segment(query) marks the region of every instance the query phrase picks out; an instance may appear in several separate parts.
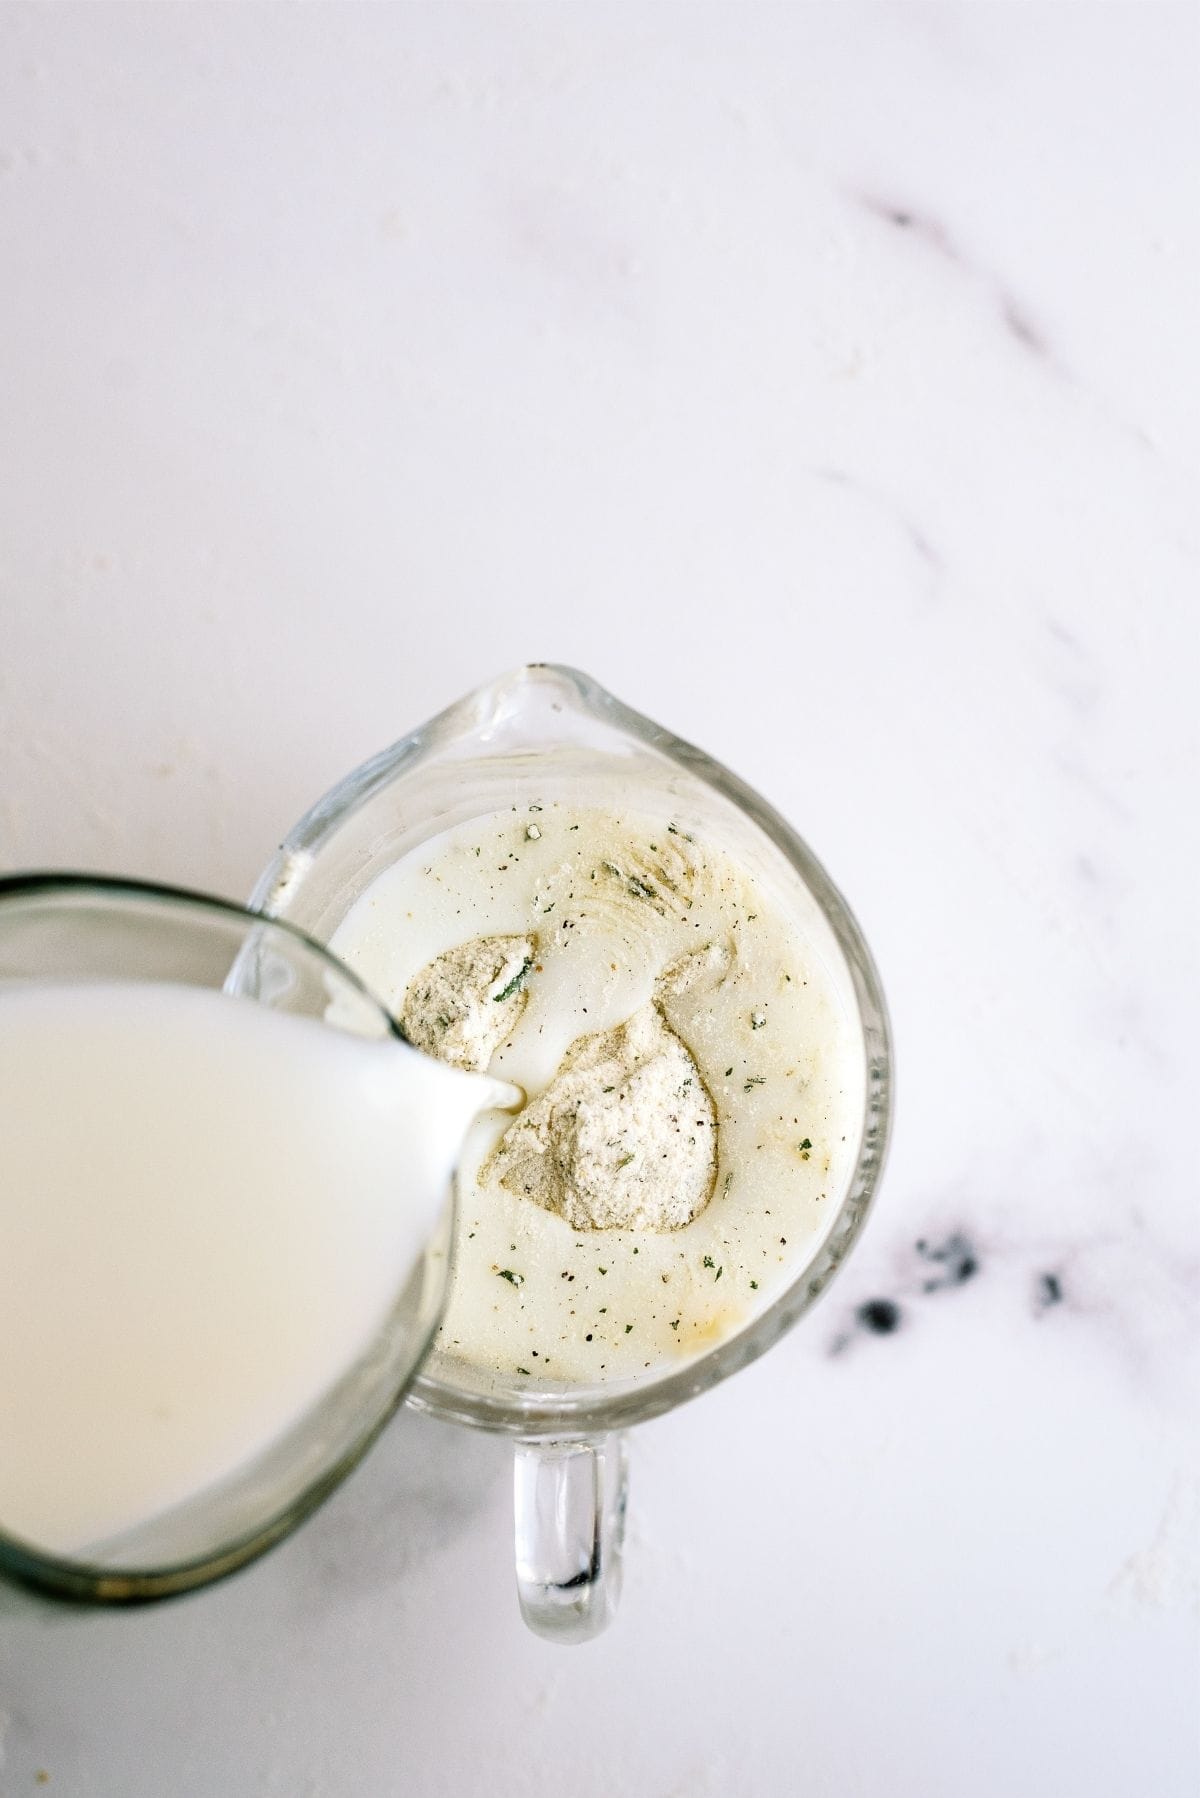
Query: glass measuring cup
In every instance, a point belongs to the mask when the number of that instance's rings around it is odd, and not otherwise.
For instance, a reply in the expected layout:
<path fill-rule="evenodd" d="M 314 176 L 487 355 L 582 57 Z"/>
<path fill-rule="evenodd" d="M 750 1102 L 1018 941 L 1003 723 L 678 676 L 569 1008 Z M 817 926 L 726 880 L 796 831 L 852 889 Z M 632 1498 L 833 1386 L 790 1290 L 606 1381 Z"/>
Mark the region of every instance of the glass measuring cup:
<path fill-rule="evenodd" d="M 762 1354 L 810 1307 L 858 1238 L 882 1169 L 890 1116 L 890 1052 L 885 1004 L 870 953 L 848 908 L 810 851 L 778 813 L 727 769 L 625 706 L 586 676 L 567 668 L 533 664 L 465 698 L 346 777 L 300 820 L 260 878 L 251 903 L 269 915 L 286 917 L 323 942 L 330 940 L 361 893 L 383 870 L 433 836 L 483 814 L 550 800 L 669 813 L 680 825 L 727 852 L 781 893 L 836 978 L 848 1016 L 857 1021 L 862 1046 L 864 1099 L 852 1171 L 812 1257 L 784 1292 L 744 1327 L 707 1352 L 633 1382 L 537 1390 L 455 1360 L 434 1347 L 407 1394 L 410 1405 L 445 1420 L 498 1431 L 514 1438 L 515 1559 L 519 1601 L 529 1627 L 551 1639 L 582 1641 L 602 1629 L 613 1613 L 619 1591 L 627 1464 L 623 1431 L 696 1395 Z"/>
<path fill-rule="evenodd" d="M 449 1192 L 432 1240 L 399 1291 L 367 1349 L 289 1428 L 222 1481 L 104 1543 L 72 1557 L 0 1531 L 0 1574 L 64 1598 L 109 1602 L 149 1600 L 187 1591 L 235 1570 L 290 1533 L 356 1464 L 392 1413 L 432 1337 L 445 1300 L 452 1211 Z M 394 1042 L 395 1054 L 414 1057 L 385 1011 L 351 971 L 287 923 L 268 921 L 210 897 L 138 883 L 63 874 L 0 879 L 0 989 L 52 983 L 169 983 L 229 994 L 229 1005 L 260 1004 L 363 1039 Z M 89 1454 L 88 1441 L 77 1443 L 80 1464 Z M 24 1195 L 9 1191 L 4 1202 L 19 1205 Z"/>

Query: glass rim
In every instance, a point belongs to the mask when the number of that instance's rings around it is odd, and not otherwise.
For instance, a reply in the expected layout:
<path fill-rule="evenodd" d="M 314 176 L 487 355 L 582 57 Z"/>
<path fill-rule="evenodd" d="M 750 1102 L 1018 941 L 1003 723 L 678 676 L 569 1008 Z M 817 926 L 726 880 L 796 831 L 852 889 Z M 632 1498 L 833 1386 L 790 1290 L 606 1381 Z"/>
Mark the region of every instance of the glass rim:
<path fill-rule="evenodd" d="M 847 1185 L 819 1247 L 778 1297 L 739 1332 L 671 1373 L 629 1385 L 589 1386 L 576 1397 L 561 1393 L 499 1395 L 465 1390 L 427 1370 L 428 1355 L 408 1388 L 405 1403 L 425 1414 L 526 1440 L 581 1440 L 650 1420 L 708 1389 L 754 1361 L 791 1329 L 821 1295 L 858 1239 L 874 1204 L 887 1156 L 893 1117 L 894 1056 L 888 1011 L 877 967 L 853 911 L 814 853 L 778 810 L 722 762 L 625 704 L 588 674 L 564 664 L 534 661 L 512 670 L 464 696 L 348 773 L 315 802 L 290 830 L 253 888 L 250 903 L 261 909 L 284 903 L 300 888 L 319 851 L 372 797 L 449 743 L 505 721 L 522 693 L 545 688 L 574 713 L 613 728 L 712 789 L 757 827 L 801 879 L 832 932 L 849 971 L 863 1039 L 865 1091 L 858 1146 Z"/>
<path fill-rule="evenodd" d="M 240 923 L 278 929 L 335 968 L 351 987 L 368 1000 L 387 1022 L 390 1032 L 411 1047 L 392 1014 L 356 971 L 338 957 L 331 948 L 286 918 L 259 910 L 252 904 L 243 904 L 201 890 L 139 878 L 65 869 L 34 869 L 0 876 L 0 905 L 21 897 L 48 897 L 56 893 L 83 894 L 89 891 L 112 898 L 164 900 L 172 904 L 190 905 Z"/>

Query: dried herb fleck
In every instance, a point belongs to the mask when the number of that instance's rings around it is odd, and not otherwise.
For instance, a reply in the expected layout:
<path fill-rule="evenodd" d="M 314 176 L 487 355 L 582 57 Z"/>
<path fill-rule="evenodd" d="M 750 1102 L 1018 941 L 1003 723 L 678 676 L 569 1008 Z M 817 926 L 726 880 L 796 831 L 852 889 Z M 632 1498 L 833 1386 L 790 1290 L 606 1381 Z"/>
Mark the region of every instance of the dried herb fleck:
<path fill-rule="evenodd" d="M 502 1002 L 510 998 L 520 989 L 533 965 L 532 957 L 527 957 L 519 971 L 499 994 L 493 994 L 493 1002 Z"/>

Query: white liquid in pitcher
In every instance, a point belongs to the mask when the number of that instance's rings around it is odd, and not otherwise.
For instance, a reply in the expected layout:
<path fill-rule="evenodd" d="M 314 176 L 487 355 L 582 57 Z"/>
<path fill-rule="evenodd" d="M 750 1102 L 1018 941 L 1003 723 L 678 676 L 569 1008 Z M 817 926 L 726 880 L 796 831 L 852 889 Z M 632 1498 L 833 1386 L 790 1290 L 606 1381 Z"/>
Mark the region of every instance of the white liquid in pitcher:
<path fill-rule="evenodd" d="M 172 985 L 97 984 L 0 987 L 0 1529 L 44 1550 L 73 1555 L 148 1521 L 236 1471 L 299 1421 L 368 1349 L 434 1230 L 467 1124 L 481 1104 L 496 1104 L 495 1085 L 442 1067 L 392 1039 L 373 1041 L 211 991 Z"/>
<path fill-rule="evenodd" d="M 452 1291 L 438 1343 L 443 1356 L 489 1371 L 521 1390 L 650 1378 L 710 1349 L 748 1325 L 805 1270 L 832 1225 L 856 1161 L 865 1105 L 865 1054 L 849 974 L 810 897 L 786 892 L 666 816 L 546 803 L 474 819 L 422 845 L 368 885 L 331 939 L 336 952 L 399 1014 L 411 985 L 434 957 L 483 937 L 520 944 L 497 978 L 511 984 L 481 1002 L 484 1023 L 518 984 L 526 1003 L 491 1056 L 487 1071 L 539 1099 L 578 1040 L 618 1027 L 654 999 L 660 978 L 683 967 L 682 991 L 664 1010 L 695 1065 L 663 1099 L 667 1130 L 716 1137 L 715 1179 L 709 1203 L 680 1228 L 581 1228 L 526 1195 L 538 1185 L 500 1181 L 489 1158 L 514 1120 L 498 1114 L 480 1121 L 464 1154 Z M 611 1155 L 613 1190 L 630 1181 L 653 1199 L 652 1166 L 672 1144 L 631 1100 L 610 1131 L 596 1127 L 599 1155 Z M 622 1099 L 621 1073 L 613 1071 L 599 1098 Z M 694 1076 L 701 1080 L 710 1105 L 691 1108 Z M 685 971 L 697 954 L 695 982 Z"/>

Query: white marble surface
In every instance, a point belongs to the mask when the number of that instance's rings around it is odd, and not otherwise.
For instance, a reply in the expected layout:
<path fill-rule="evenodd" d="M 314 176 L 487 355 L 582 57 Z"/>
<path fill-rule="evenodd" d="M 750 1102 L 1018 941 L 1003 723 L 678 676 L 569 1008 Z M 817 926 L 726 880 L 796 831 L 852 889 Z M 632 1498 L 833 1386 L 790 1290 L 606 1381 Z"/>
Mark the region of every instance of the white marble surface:
<path fill-rule="evenodd" d="M 283 830 L 340 773 L 460 692 L 526 657 L 572 661 L 738 768 L 798 823 L 853 900 L 884 969 L 900 1048 L 900 1119 L 882 1203 L 856 1261 L 803 1327 L 749 1372 L 636 1436 L 628 1589 L 612 1634 L 588 1649 L 554 1650 L 522 1632 L 511 1587 L 507 1453 L 498 1442 L 405 1417 L 312 1527 L 248 1574 L 199 1599 L 132 1616 L 0 1612 L 0 1790 L 104 1798 L 331 1798 L 364 1793 L 780 1798 L 1190 1798 L 1197 1788 L 1197 1239 L 1193 1145 L 1196 502 L 1200 175 L 1197 11 L 1165 5 L 46 5 L 0 5 L 0 864 L 115 868 L 244 894 Z M 855 1324 L 858 1306 L 885 1297 L 903 1309 L 886 1337 Z"/>

